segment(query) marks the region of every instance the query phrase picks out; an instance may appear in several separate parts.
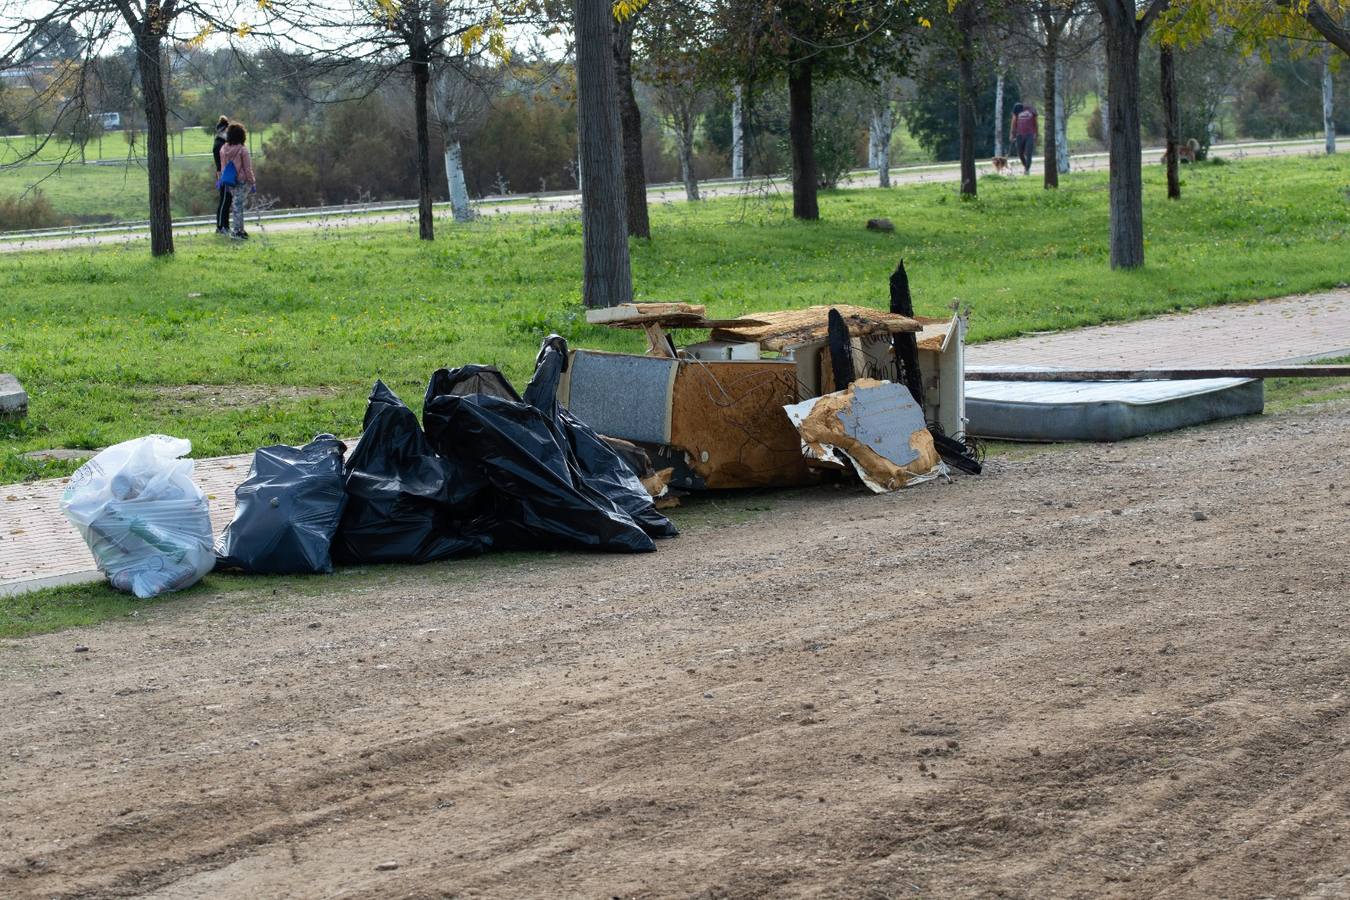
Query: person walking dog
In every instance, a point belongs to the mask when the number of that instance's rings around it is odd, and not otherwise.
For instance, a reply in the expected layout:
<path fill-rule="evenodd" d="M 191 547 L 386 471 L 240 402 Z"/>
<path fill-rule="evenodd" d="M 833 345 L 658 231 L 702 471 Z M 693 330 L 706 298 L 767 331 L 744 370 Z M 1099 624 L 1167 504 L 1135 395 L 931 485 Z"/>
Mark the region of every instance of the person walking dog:
<path fill-rule="evenodd" d="M 1036 111 L 1031 107 L 1017 102 L 1013 107 L 1012 132 L 1017 154 L 1024 167 L 1024 175 L 1030 175 L 1038 129 L 1038 119 Z"/>

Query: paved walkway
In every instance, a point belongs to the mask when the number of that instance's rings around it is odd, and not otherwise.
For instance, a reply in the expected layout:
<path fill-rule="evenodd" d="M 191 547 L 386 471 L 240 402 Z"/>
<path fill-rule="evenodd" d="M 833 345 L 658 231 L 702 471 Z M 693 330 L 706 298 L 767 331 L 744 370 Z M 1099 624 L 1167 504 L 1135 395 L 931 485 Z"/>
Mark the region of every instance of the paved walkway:
<path fill-rule="evenodd" d="M 1028 365 L 1113 366 L 1249 364 L 1350 355 L 1350 289 L 1319 294 L 1219 307 L 1123 324 L 1094 327 L 977 345 L 969 350 L 968 365 Z M 60 512 L 58 502 L 66 480 L 58 479 L 0 487 L 0 596 L 52 585 L 96 581 L 101 578 L 82 539 Z M 212 519 L 217 535 L 233 515 L 233 489 L 246 477 L 251 455 L 200 460 L 196 466 L 196 480 L 211 499 Z"/>

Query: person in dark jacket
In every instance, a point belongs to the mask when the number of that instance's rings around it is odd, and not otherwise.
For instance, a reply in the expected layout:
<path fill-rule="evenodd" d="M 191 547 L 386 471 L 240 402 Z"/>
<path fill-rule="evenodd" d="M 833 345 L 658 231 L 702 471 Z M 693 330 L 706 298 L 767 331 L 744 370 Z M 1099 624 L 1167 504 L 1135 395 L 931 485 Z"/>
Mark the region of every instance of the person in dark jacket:
<path fill-rule="evenodd" d="M 218 185 L 218 204 L 216 214 L 216 233 L 222 235 L 228 235 L 230 231 L 230 215 L 232 203 L 232 194 L 230 188 L 223 185 Z M 230 124 L 227 117 L 221 116 L 218 121 L 215 132 L 212 151 L 216 176 L 218 183 L 222 171 L 221 156 L 221 148 L 227 143 L 227 130 Z"/>

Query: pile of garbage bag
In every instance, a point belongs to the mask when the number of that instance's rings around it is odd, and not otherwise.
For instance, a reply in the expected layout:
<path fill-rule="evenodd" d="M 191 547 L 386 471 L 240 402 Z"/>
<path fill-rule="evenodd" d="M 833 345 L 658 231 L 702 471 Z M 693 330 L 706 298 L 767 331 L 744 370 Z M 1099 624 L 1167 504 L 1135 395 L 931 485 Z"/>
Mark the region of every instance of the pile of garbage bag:
<path fill-rule="evenodd" d="M 61 505 L 83 535 L 113 586 L 146 597 L 192 585 L 215 565 L 256 573 L 331 573 L 334 564 L 418 563 L 479 554 L 496 549 L 577 549 L 620 552 L 651 552 L 656 540 L 679 532 L 657 509 L 635 470 L 610 444 L 556 401 L 558 383 L 568 364 L 567 342 L 554 334 L 544 341 L 523 398 L 496 368 L 477 364 L 433 373 L 423 402 L 422 420 L 379 380 L 369 396 L 361 438 L 351 453 L 334 435 L 320 435 L 304 447 L 272 446 L 257 450 L 247 480 L 236 489 L 236 515 L 214 545 L 204 496 L 191 479 L 190 443 L 157 435 L 109 448 L 76 473 Z"/>

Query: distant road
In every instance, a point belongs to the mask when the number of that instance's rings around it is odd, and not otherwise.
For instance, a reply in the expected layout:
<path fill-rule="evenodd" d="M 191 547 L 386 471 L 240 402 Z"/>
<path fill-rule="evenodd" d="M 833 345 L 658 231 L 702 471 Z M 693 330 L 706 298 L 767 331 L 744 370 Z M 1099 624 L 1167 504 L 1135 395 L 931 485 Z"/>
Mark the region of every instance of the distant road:
<path fill-rule="evenodd" d="M 268 212 L 248 219 L 260 233 L 342 228 L 415 221 L 416 202 L 391 203 Z M 74 248 L 133 242 L 148 239 L 148 224 L 141 222 L 0 234 L 0 253 Z M 473 204 L 480 215 L 543 213 L 574 209 L 580 205 L 580 193 L 574 192 L 487 198 Z M 1322 155 L 1322 139 L 1280 142 L 1250 142 L 1213 145 L 1210 153 L 1232 159 Z M 733 196 L 750 191 L 777 191 L 790 196 L 790 179 L 784 176 L 770 179 L 717 179 L 700 183 L 700 191 L 703 197 Z M 891 169 L 891 184 L 959 181 L 959 164 L 941 163 Z M 175 237 L 214 235 L 214 220 L 205 217 L 181 220 L 175 223 Z M 684 189 L 681 184 L 649 185 L 649 204 L 684 202 Z M 1092 171 L 1108 168 L 1105 152 L 1071 156 L 1073 171 Z M 842 186 L 854 188 L 876 187 L 879 181 L 874 170 L 856 170 L 844 178 Z M 1163 148 L 1149 148 L 1142 151 L 1145 165 L 1157 164 Z M 449 203 L 436 204 L 437 217 L 449 218 Z M 979 167 L 982 176 L 992 173 L 987 160 L 981 160 Z M 1034 168 L 1030 178 L 1040 178 L 1040 168 Z"/>

